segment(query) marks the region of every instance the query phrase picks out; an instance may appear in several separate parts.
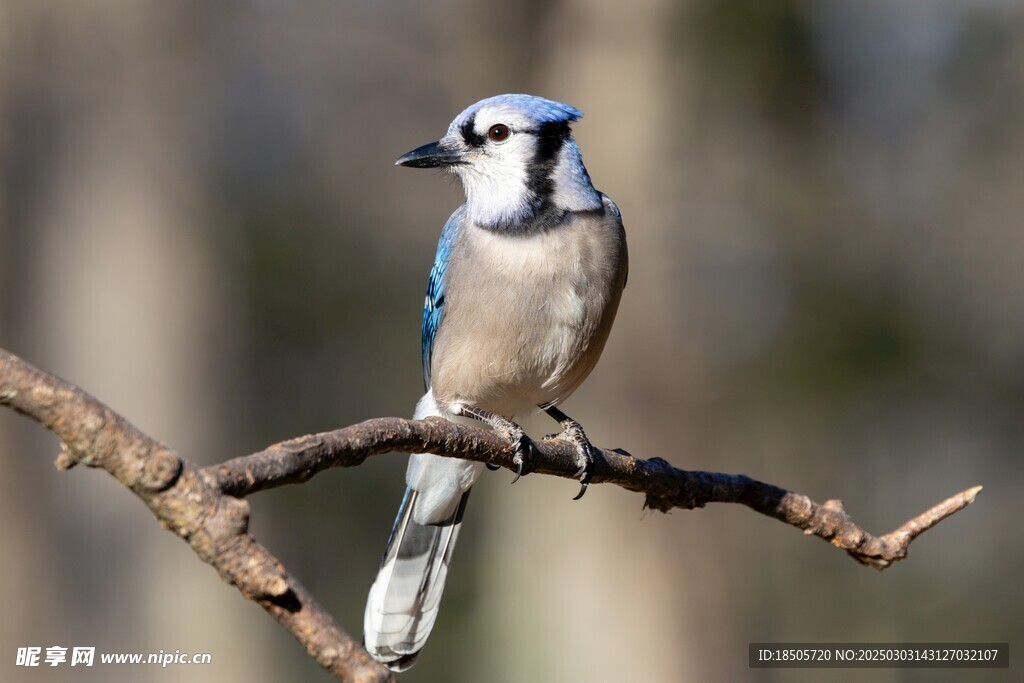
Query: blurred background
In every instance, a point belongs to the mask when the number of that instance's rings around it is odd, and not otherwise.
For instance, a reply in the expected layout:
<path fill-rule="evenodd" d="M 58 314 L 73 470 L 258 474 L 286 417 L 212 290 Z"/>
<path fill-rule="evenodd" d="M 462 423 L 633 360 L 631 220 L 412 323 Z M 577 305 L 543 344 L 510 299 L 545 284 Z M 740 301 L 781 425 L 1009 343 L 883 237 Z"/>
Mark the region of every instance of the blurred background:
<path fill-rule="evenodd" d="M 662 514 L 642 511 L 642 497 L 599 485 L 577 504 L 573 482 L 535 475 L 510 488 L 510 472 L 487 474 L 473 497 L 436 631 L 408 681 L 1003 681 L 1021 671 L 758 671 L 747 669 L 748 641 L 1012 641 L 1024 635 L 1022 512 L 1024 418 L 1024 5 L 1006 0 L 917 3 L 761 0 L 526 1 L 482 6 L 468 0 L 434 2 L 15 0 L 0 4 L 0 346 L 85 388 L 196 464 L 212 464 L 283 439 L 386 415 L 410 416 L 421 391 L 419 330 L 423 293 L 440 228 L 463 194 L 445 175 L 394 168 L 398 155 L 440 136 L 456 113 L 481 97 L 527 91 L 571 103 L 587 113 L 574 129 L 595 185 L 616 200 L 626 221 L 632 268 L 616 326 L 596 373 L 566 405 L 596 443 L 692 469 L 740 472 L 823 499 L 837 497 L 866 529 L 881 534 L 968 485 L 985 485 L 977 504 L 916 541 L 907 560 L 880 574 L 813 538 L 736 505 Z M 285 631 L 226 585 L 109 476 L 86 468 L 56 472 L 57 440 L 33 423 L 3 410 L 0 415 L 0 579 L 5 595 L 0 631 L 0 679 L 15 681 L 322 681 L 328 678 Z M 405 458 L 396 454 L 253 497 L 252 530 L 354 635 L 360 635 L 363 605 L 402 493 Z M 95 646 L 98 652 L 210 652 L 210 666 L 15 668 L 18 646 Z M 552 429 L 544 420 L 526 423 L 537 437 Z"/>

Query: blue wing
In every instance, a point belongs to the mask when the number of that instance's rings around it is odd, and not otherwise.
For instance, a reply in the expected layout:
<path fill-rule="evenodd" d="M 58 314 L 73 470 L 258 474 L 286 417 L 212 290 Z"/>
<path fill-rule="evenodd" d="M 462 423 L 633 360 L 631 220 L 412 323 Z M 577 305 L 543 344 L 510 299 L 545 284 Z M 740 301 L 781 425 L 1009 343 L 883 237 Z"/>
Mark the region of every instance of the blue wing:
<path fill-rule="evenodd" d="M 421 333 L 422 359 L 425 388 L 430 389 L 430 369 L 434 340 L 442 319 L 445 300 L 445 277 L 451 249 L 461 223 L 463 211 L 461 206 L 449 218 L 442 231 L 433 265 L 430 273 L 424 308 Z"/>

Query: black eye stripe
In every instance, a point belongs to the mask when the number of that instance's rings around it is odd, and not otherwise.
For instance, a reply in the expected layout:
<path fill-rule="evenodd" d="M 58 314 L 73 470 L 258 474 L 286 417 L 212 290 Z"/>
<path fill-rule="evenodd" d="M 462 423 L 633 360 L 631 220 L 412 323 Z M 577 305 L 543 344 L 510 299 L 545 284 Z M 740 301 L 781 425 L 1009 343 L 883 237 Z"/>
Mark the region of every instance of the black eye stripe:
<path fill-rule="evenodd" d="M 539 139 L 536 162 L 539 163 L 544 163 L 553 159 L 561 149 L 564 143 L 570 134 L 570 130 L 568 122 L 559 121 L 546 124 L 537 131 L 537 135 Z"/>
<path fill-rule="evenodd" d="M 537 136 L 539 143 L 535 164 L 544 165 L 552 160 L 568 137 L 570 130 L 569 123 L 564 121 L 546 123 L 539 127 L 521 128 L 514 128 L 508 124 L 496 124 L 492 125 L 490 130 L 499 125 L 507 127 L 509 137 L 514 132 L 518 134 L 531 134 Z M 466 144 L 472 147 L 481 147 L 487 143 L 488 135 L 477 133 L 475 129 L 475 114 L 466 120 L 460 128 L 460 132 Z"/>
<path fill-rule="evenodd" d="M 557 163 L 557 156 L 570 136 L 569 122 L 559 121 L 544 124 L 537 132 L 538 143 L 535 156 L 530 165 L 527 184 L 529 189 L 542 203 L 548 201 L 554 186 L 554 182 L 552 176 Z"/>
<path fill-rule="evenodd" d="M 474 128 L 475 122 L 475 116 L 470 116 L 463 124 L 460 129 L 461 134 L 466 144 L 472 147 L 480 147 L 484 145 L 486 141 L 485 136 L 475 132 Z"/>

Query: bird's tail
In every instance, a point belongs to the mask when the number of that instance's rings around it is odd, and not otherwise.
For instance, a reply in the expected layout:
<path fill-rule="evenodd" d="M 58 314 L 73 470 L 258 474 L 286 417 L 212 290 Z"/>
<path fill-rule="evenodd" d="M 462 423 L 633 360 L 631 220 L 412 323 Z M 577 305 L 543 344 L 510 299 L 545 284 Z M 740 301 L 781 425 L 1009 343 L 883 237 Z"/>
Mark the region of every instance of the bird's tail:
<path fill-rule="evenodd" d="M 446 518 L 436 523 L 420 525 L 414 517 L 423 518 L 422 512 L 415 514 L 420 492 L 407 487 L 376 579 L 369 593 L 364 620 L 364 645 L 370 654 L 393 671 L 404 671 L 414 663 L 435 622 L 453 548 L 456 542 L 469 494 L 467 489 Z"/>

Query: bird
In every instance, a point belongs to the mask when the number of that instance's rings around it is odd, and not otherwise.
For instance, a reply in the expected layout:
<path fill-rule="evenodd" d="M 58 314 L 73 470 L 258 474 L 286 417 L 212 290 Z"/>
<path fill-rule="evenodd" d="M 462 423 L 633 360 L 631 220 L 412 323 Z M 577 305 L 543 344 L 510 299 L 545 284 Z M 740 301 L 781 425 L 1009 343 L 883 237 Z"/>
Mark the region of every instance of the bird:
<path fill-rule="evenodd" d="M 627 281 L 628 255 L 621 214 L 614 202 L 594 187 L 570 128 L 583 114 L 572 106 L 534 95 L 504 94 L 483 99 L 465 109 L 451 123 L 443 137 L 404 154 L 394 163 L 402 167 L 443 169 L 461 179 L 466 198 L 443 226 L 429 278 L 421 326 L 421 343 L 425 393 L 416 405 L 414 419 L 438 416 L 462 424 L 486 424 L 509 441 L 519 480 L 533 444 L 514 418 L 542 409 L 562 426 L 559 436 L 574 445 L 582 498 L 593 470 L 593 447 L 579 423 L 558 408 L 590 374 L 604 348 Z M 481 463 L 429 454 L 411 454 L 406 473 L 406 489 L 376 578 L 369 592 L 364 618 L 364 646 L 372 657 L 394 671 L 405 671 L 416 661 L 436 620 L 450 562 L 471 488 L 483 469 Z"/>

